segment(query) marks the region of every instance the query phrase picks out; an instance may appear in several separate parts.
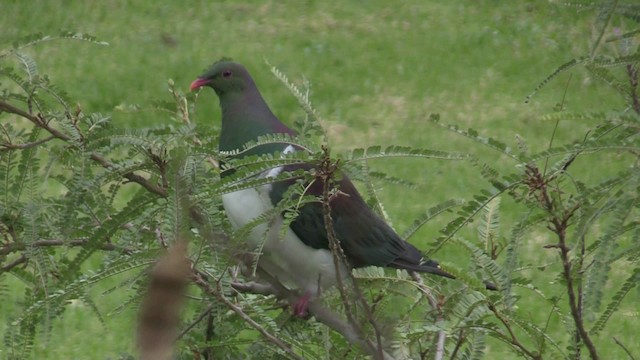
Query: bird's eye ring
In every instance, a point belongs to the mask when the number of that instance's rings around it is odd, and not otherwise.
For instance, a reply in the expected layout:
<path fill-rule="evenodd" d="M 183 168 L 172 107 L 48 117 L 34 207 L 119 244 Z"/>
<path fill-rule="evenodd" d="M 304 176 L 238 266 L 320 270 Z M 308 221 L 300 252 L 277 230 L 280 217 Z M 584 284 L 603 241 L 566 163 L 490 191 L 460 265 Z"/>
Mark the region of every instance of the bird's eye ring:
<path fill-rule="evenodd" d="M 229 70 L 225 70 L 222 74 L 224 78 L 230 78 L 232 76 L 232 72 Z"/>

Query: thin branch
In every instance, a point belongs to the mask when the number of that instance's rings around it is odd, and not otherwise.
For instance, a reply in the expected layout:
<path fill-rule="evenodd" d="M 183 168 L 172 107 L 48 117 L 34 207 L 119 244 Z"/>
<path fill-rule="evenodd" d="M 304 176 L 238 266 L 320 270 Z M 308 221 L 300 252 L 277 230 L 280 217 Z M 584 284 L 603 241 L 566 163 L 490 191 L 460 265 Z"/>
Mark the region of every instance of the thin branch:
<path fill-rule="evenodd" d="M 444 318 L 441 307 L 439 303 L 431 291 L 424 283 L 422 277 L 418 273 L 414 271 L 409 271 L 410 275 L 414 281 L 418 284 L 418 287 L 422 293 L 426 296 L 430 305 L 435 312 L 436 310 L 436 324 L 441 324 L 444 322 Z M 444 359 L 445 351 L 445 343 L 446 335 L 444 329 L 438 331 L 437 337 L 436 350 L 434 360 L 440 360 Z"/>
<path fill-rule="evenodd" d="M 46 239 L 44 240 L 37 240 L 29 243 L 19 242 L 15 242 L 7 244 L 0 248 L 0 255 L 6 255 L 18 251 L 23 251 L 30 247 L 40 247 L 63 246 L 85 246 L 89 241 L 85 239 L 61 240 L 52 240 Z M 111 243 L 104 243 L 99 246 L 99 249 L 107 251 L 120 251 L 123 253 L 128 255 L 133 253 L 133 249 L 117 246 Z"/>
<path fill-rule="evenodd" d="M 284 351 L 293 359 L 302 360 L 304 359 L 294 352 L 289 345 L 285 343 L 279 338 L 273 335 L 248 315 L 239 307 L 224 296 L 219 282 L 217 283 L 215 288 L 203 279 L 202 274 L 196 270 L 194 270 L 192 276 L 193 281 L 206 292 L 214 296 L 229 308 L 260 333 L 265 339 Z"/>
<path fill-rule="evenodd" d="M 635 360 L 635 358 L 627 348 L 615 337 L 613 337 L 614 342 L 622 348 L 631 360 Z"/>
<path fill-rule="evenodd" d="M 10 263 L 5 265 L 0 268 L 0 273 L 2 273 L 6 272 L 19 265 L 27 262 L 28 258 L 23 254 L 20 254 L 22 255 Z"/>
<path fill-rule="evenodd" d="M 601 29 L 600 30 L 597 38 L 590 53 L 590 58 L 593 59 L 605 33 L 606 30 L 610 23 L 613 16 L 618 5 L 618 0 L 613 0 L 608 6 L 608 13 L 606 14 L 606 18 Z"/>
<path fill-rule="evenodd" d="M 53 137 L 69 143 L 72 142 L 72 138 L 68 135 L 50 126 L 41 115 L 36 116 L 5 102 L 0 101 L 0 111 L 2 111 L 18 115 L 32 122 L 34 125 L 43 129 L 50 133 Z M 137 183 L 149 191 L 163 197 L 167 197 L 167 189 L 153 183 L 144 177 L 133 172 L 128 172 L 121 175 L 126 179 L 131 182 Z M 108 160 L 102 155 L 96 152 L 92 152 L 90 155 L 91 160 L 96 162 L 106 169 L 113 170 L 117 170 L 118 166 Z"/>
<path fill-rule="evenodd" d="M 563 267 L 563 276 L 566 282 L 566 286 L 569 299 L 570 310 L 579 335 L 582 340 L 589 351 L 591 358 L 595 360 L 599 359 L 595 346 L 592 341 L 585 328 L 583 318 L 580 309 L 579 302 L 574 289 L 574 281 L 572 273 L 572 266 L 569 253 L 570 249 L 566 243 L 566 230 L 569 220 L 577 209 L 577 204 L 574 208 L 564 211 L 564 215 L 560 219 L 556 217 L 551 219 L 552 225 L 552 229 L 556 234 L 559 241 L 558 246 Z"/>
<path fill-rule="evenodd" d="M 632 64 L 627 64 L 626 68 L 629 79 L 631 90 L 632 107 L 637 114 L 640 115 L 640 97 L 638 93 L 638 68 Z"/>
<path fill-rule="evenodd" d="M 233 289 L 239 292 L 257 294 L 267 296 L 276 294 L 276 290 L 272 285 L 268 284 L 264 284 L 252 281 L 252 282 L 245 283 L 237 282 L 233 282 L 230 284 Z"/>
<path fill-rule="evenodd" d="M 553 180 L 555 176 L 546 177 L 533 165 L 528 165 L 526 171 L 526 178 L 524 182 L 529 186 L 530 193 L 534 194 L 540 205 L 549 215 L 549 223 L 548 228 L 558 237 L 558 244 L 544 246 L 547 248 L 557 248 L 562 261 L 563 271 L 563 277 L 565 280 L 571 314 L 580 338 L 583 341 L 589 352 L 592 360 L 599 359 L 596 348 L 585 328 L 578 297 L 576 295 L 571 259 L 569 254 L 570 250 L 566 240 L 566 233 L 570 220 L 581 205 L 578 202 L 568 209 L 564 208 L 564 204 L 558 204 L 559 201 L 554 200 L 549 193 L 549 182 Z"/>
<path fill-rule="evenodd" d="M 33 142 L 29 143 L 19 144 L 4 143 L 0 144 L 0 151 L 15 150 L 20 150 L 32 148 L 42 144 L 56 138 L 53 136 L 49 136 L 49 137 Z"/>
<path fill-rule="evenodd" d="M 509 334 L 509 338 L 505 337 L 503 338 L 510 343 L 532 359 L 542 360 L 541 355 L 533 352 L 527 349 L 523 344 L 519 342 L 509 322 L 497 309 L 494 304 L 488 302 L 488 308 L 494 313 L 496 317 L 504 326 L 507 330 Z"/>
<path fill-rule="evenodd" d="M 177 335 L 175 340 L 173 341 L 178 341 L 194 327 L 199 323 L 210 313 L 214 306 L 210 305 L 201 313 L 201 314 L 198 318 L 193 321 L 190 325 L 185 328 Z"/>
<path fill-rule="evenodd" d="M 352 324 L 342 320 L 338 314 L 325 307 L 315 302 L 310 302 L 309 309 L 310 313 L 314 315 L 315 319 L 341 334 L 349 343 L 358 345 L 367 352 L 370 356 L 377 356 L 381 353 L 379 347 L 370 340 L 358 336 L 357 331 Z M 381 354 L 383 360 L 393 360 L 393 357 L 383 350 L 382 349 Z"/>
<path fill-rule="evenodd" d="M 461 347 L 464 342 L 465 338 L 464 330 L 462 327 L 459 332 L 458 339 L 456 342 L 456 344 L 454 350 L 452 351 L 450 359 L 454 360 L 456 358 L 457 354 L 461 348 Z"/>
<path fill-rule="evenodd" d="M 377 343 L 377 353 L 375 353 L 376 358 L 383 359 L 384 355 L 381 332 L 373 317 L 371 309 L 357 283 L 349 270 L 341 269 L 340 265 L 344 264 L 346 269 L 350 269 L 350 267 L 345 254 L 336 235 L 331 214 L 331 201 L 334 196 L 347 196 L 337 189 L 337 193 L 333 194 L 331 190 L 332 180 L 337 169 L 337 164 L 333 163 L 327 146 L 322 146 L 323 156 L 318 175 L 322 182 L 323 186 L 322 202 L 323 214 L 323 218 L 330 249 L 333 256 L 338 288 L 342 298 L 348 320 L 356 328 L 360 327 L 354 317 L 351 308 L 351 304 L 347 295 L 342 279 L 341 271 L 345 270 L 345 277 L 351 280 L 357 299 L 361 304 L 365 312 L 366 318 L 373 328 Z"/>
<path fill-rule="evenodd" d="M 347 340 L 350 344 L 358 346 L 371 356 L 376 356 L 378 353 L 378 347 L 370 340 L 366 339 L 359 328 L 355 326 L 351 323 L 342 319 L 340 315 L 316 301 L 311 301 L 308 308 L 309 314 L 313 316 L 315 320 L 327 326 L 337 332 Z M 250 293 L 254 290 L 263 295 L 274 295 L 279 298 L 284 299 L 290 304 L 294 304 L 298 298 L 298 294 L 286 288 L 275 278 L 258 268 L 258 276 L 268 282 L 268 285 L 254 283 L 250 283 L 242 285 L 236 284 L 232 285 L 237 291 Z M 383 351 L 383 360 L 393 360 L 394 358 L 386 352 Z M 272 292 L 266 293 L 269 288 Z"/>

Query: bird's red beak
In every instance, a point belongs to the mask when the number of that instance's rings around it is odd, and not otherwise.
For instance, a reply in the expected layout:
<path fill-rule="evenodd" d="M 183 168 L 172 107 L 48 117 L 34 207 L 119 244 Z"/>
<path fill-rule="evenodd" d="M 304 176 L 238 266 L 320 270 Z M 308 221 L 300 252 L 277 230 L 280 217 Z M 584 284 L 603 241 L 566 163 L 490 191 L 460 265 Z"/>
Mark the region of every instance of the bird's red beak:
<path fill-rule="evenodd" d="M 190 87 L 190 91 L 193 91 L 207 84 L 209 81 L 208 79 L 198 78 L 191 83 Z"/>

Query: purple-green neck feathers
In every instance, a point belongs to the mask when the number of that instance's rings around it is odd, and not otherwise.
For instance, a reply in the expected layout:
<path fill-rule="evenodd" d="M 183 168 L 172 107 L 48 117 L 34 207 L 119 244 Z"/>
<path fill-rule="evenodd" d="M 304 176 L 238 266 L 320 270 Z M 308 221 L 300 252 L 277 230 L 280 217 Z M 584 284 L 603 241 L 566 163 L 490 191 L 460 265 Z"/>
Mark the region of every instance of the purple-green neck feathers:
<path fill-rule="evenodd" d="M 287 127 L 281 122 L 276 117 L 271 111 L 254 84 L 250 84 L 254 86 L 249 86 L 242 91 L 219 94 L 222 113 L 222 127 L 219 148 L 223 151 L 228 151 L 237 149 L 241 149 L 243 145 L 250 141 L 255 140 L 260 136 L 275 133 L 284 133 L 295 135 L 295 132 Z M 259 153 L 266 153 L 276 151 L 284 146 L 273 144 L 277 146 L 261 147 Z"/>
<path fill-rule="evenodd" d="M 208 70 L 191 83 L 190 90 L 194 90 L 204 86 L 211 87 L 216 93 L 219 98 L 222 114 L 222 126 L 219 149 L 223 151 L 241 150 L 246 143 L 257 140 L 259 136 L 281 133 L 295 135 L 294 131 L 288 128 L 275 117 L 264 100 L 257 88 L 254 81 L 244 66 L 238 63 L 226 60 L 222 60 L 217 62 Z M 272 144 L 261 146 L 243 154 L 242 156 L 275 152 L 284 150 L 286 146 L 281 144 Z"/>

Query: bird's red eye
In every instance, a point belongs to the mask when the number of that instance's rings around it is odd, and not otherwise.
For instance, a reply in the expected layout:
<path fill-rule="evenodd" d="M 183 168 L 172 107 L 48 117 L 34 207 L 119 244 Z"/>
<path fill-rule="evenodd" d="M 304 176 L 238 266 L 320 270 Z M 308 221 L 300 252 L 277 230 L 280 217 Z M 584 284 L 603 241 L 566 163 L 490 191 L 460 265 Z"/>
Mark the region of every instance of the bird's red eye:
<path fill-rule="evenodd" d="M 229 70 L 224 70 L 222 74 L 224 78 L 230 78 L 232 76 L 232 72 Z"/>

